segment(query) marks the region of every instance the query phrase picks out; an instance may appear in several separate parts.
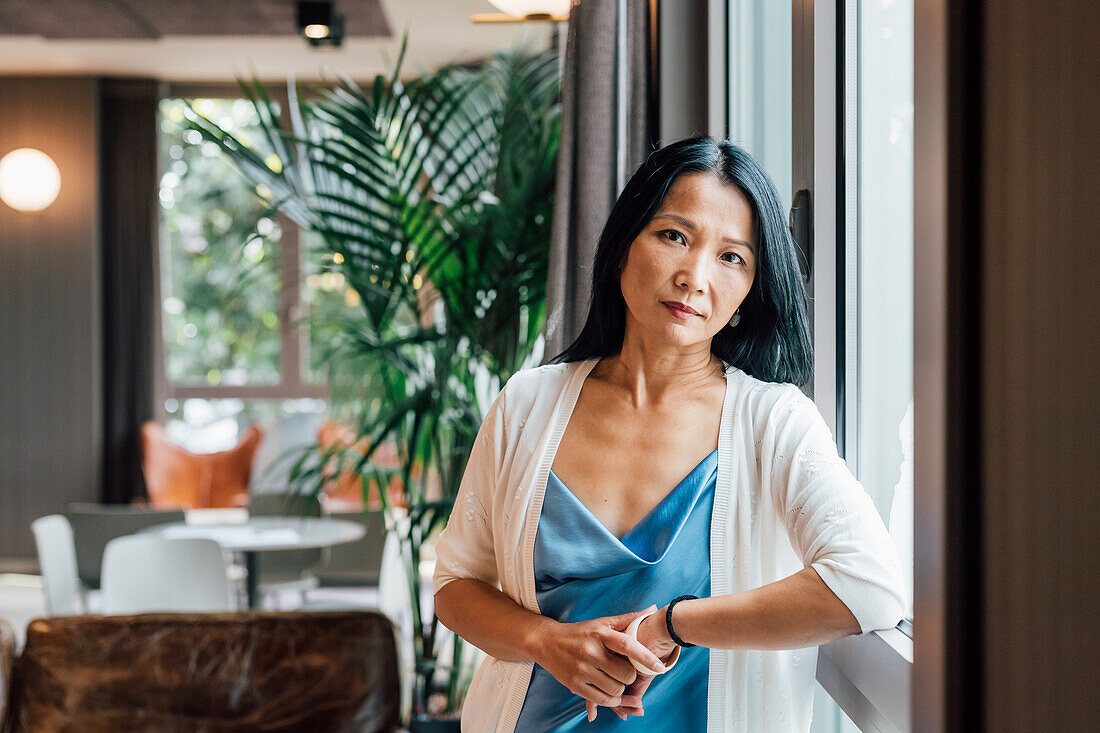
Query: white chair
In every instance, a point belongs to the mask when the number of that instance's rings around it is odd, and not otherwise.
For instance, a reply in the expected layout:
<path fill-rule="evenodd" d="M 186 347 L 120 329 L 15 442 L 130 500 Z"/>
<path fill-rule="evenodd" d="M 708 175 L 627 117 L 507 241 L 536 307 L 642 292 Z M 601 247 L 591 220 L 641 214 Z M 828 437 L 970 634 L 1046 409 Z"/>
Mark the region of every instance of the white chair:
<path fill-rule="evenodd" d="M 103 551 L 108 541 L 117 537 L 134 534 L 149 526 L 162 523 L 185 522 L 185 513 L 183 509 L 162 510 L 121 504 L 105 505 L 82 503 L 70 503 L 65 515 L 71 526 L 76 550 L 78 574 L 82 585 L 85 589 L 99 589 Z"/>
<path fill-rule="evenodd" d="M 76 615 L 84 612 L 82 589 L 78 575 L 76 552 L 71 525 L 63 515 L 49 515 L 34 520 L 31 525 L 35 540 L 42 577 L 46 612 L 50 615 Z"/>
<path fill-rule="evenodd" d="M 389 618 L 397 631 L 397 657 L 399 670 L 400 708 L 402 716 L 407 716 L 411 709 L 412 694 L 415 677 L 415 658 L 413 644 L 413 619 L 409 581 L 399 535 L 407 533 L 409 521 L 406 516 L 398 516 L 396 529 L 386 533 L 380 566 L 379 583 L 378 610 Z"/>
<path fill-rule="evenodd" d="M 164 538 L 153 535 L 130 535 L 109 540 L 104 551 L 101 585 L 103 612 L 109 614 L 188 611 L 201 612 L 232 611 L 225 556 L 219 545 L 212 540 L 193 538 Z"/>

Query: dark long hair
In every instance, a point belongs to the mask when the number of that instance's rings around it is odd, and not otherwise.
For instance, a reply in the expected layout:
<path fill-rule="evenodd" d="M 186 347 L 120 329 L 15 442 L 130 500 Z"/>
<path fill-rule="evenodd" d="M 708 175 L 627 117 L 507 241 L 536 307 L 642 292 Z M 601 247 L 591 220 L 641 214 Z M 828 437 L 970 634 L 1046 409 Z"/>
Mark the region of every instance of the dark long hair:
<path fill-rule="evenodd" d="M 561 363 L 615 355 L 621 351 L 625 329 L 625 304 L 620 287 L 618 265 L 636 237 L 655 215 L 675 180 L 685 173 L 710 172 L 722 182 L 736 186 L 750 202 L 758 235 L 757 267 L 753 284 L 740 307 L 741 319 L 737 327 L 726 326 L 712 339 L 711 350 L 716 357 L 754 377 L 769 382 L 789 382 L 800 386 L 810 381 L 814 361 L 806 308 L 806 295 L 795 248 L 775 185 L 755 160 L 741 148 L 725 140 L 697 136 L 676 142 L 651 153 L 630 179 L 612 209 L 599 240 L 595 256 L 589 312 L 584 327 L 575 341 L 550 362 Z"/>

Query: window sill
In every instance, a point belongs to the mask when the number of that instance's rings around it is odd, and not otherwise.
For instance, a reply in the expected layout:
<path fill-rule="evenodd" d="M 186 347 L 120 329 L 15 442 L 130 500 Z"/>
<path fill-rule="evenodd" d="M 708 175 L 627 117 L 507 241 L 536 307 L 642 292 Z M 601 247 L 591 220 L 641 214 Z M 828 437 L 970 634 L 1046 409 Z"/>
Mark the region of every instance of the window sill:
<path fill-rule="evenodd" d="M 274 399 L 327 399 L 330 391 L 326 385 L 303 384 L 297 385 L 216 385 L 210 386 L 178 384 L 170 384 L 165 387 L 165 397 L 179 400 L 195 398 L 200 399 L 244 399 L 251 400 Z"/>
<path fill-rule="evenodd" d="M 910 727 L 910 681 L 913 658 L 913 640 L 898 628 L 844 638 L 819 649 L 817 676 L 819 683 L 862 731 L 908 731 Z"/>

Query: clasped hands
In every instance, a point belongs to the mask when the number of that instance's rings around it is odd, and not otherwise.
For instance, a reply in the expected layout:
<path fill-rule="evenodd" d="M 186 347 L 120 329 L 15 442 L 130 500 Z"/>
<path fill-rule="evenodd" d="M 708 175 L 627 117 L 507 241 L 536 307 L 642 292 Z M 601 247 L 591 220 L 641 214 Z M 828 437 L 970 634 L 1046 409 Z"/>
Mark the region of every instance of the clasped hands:
<path fill-rule="evenodd" d="M 642 697 L 654 677 L 639 673 L 630 660 L 634 660 L 647 668 L 662 672 L 676 648 L 665 627 L 662 613 L 656 611 L 656 605 L 640 611 L 571 623 L 563 623 L 548 619 L 541 632 L 537 645 L 536 661 L 570 691 L 584 699 L 589 722 L 595 719 L 597 706 L 610 707 L 623 721 L 630 715 L 643 715 Z M 633 619 L 646 614 L 651 614 L 640 623 L 636 640 L 625 632 Z"/>

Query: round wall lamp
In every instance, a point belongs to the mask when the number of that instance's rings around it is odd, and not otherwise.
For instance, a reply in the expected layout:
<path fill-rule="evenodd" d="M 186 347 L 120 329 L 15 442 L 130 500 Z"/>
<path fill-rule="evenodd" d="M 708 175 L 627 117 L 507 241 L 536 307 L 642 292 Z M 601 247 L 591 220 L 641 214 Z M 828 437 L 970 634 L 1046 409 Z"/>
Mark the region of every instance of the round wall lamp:
<path fill-rule="evenodd" d="M 21 148 L 12 151 L 0 158 L 0 199 L 11 208 L 21 211 L 30 212 L 40 211 L 51 205 L 56 199 L 60 190 L 61 182 L 59 169 L 52 159 L 42 151 L 30 148 Z"/>

